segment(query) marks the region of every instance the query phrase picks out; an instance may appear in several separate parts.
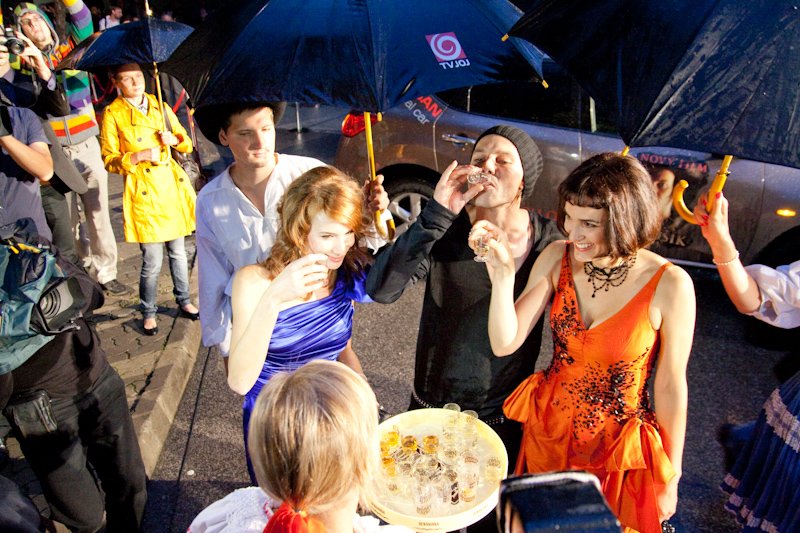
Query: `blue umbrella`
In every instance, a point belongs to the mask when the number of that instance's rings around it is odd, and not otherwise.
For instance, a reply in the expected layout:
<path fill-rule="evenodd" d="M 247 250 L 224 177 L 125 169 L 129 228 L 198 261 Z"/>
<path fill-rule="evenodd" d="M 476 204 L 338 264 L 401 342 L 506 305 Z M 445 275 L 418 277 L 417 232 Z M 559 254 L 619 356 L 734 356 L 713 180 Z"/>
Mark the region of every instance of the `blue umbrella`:
<path fill-rule="evenodd" d="M 123 64 L 152 64 L 154 72 L 159 109 L 163 109 L 163 104 L 157 64 L 165 61 L 194 30 L 191 26 L 175 22 L 156 19 L 149 15 L 138 21 L 118 25 L 101 32 L 97 32 L 81 42 L 58 64 L 56 70 L 96 70 Z M 164 128 L 168 128 L 165 121 Z"/>
<path fill-rule="evenodd" d="M 252 0 L 225 12 L 215 14 L 215 18 L 202 26 L 179 47 L 163 68 L 180 80 L 198 107 L 216 104 L 281 100 L 342 106 L 367 111 L 380 112 L 418 96 L 451 88 L 507 79 L 531 79 L 541 72 L 542 54 L 526 41 L 516 39 L 504 44 L 500 39 L 523 13 L 506 0 L 455 0 L 446 2 L 423 0 Z"/>
<path fill-rule="evenodd" d="M 644 2 L 640 0 L 542 0 L 535 2 L 509 33 L 533 42 L 567 69 L 596 101 L 616 113 L 618 131 L 628 146 L 666 146 L 734 155 L 760 161 L 800 168 L 800 75 L 800 11 L 789 2 L 769 0 L 671 0 L 667 2 Z M 690 222 L 694 219 L 682 203 L 682 187 L 676 187 L 676 209 Z M 712 192 L 722 189 L 730 155 L 712 187 Z"/>
<path fill-rule="evenodd" d="M 523 13 L 507 0 L 303 0 L 251 0 L 225 12 L 216 14 L 214 19 L 202 26 L 177 49 L 163 68 L 182 82 L 197 108 L 238 102 L 291 101 L 349 107 L 364 111 L 371 175 L 375 175 L 369 112 L 380 112 L 418 96 L 453 88 L 504 80 L 528 80 L 541 77 L 542 52 L 519 38 L 504 43 L 501 38 Z"/>
<path fill-rule="evenodd" d="M 81 70 L 90 71 L 112 66 L 131 63 L 142 64 L 160 63 L 166 61 L 174 51 L 193 31 L 192 27 L 177 22 L 163 21 L 147 16 L 145 19 L 112 27 L 102 32 L 97 32 L 77 45 L 58 65 L 58 70 Z"/>

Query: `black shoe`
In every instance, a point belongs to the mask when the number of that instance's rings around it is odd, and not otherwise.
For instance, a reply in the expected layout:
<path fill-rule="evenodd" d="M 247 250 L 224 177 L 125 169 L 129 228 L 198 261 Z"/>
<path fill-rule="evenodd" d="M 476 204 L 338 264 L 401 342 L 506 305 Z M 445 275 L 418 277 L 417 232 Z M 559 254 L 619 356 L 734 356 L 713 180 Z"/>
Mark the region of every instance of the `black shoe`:
<path fill-rule="evenodd" d="M 143 329 L 144 335 L 149 336 L 154 336 L 158 334 L 159 330 L 158 326 L 156 325 L 155 327 L 150 329 L 146 328 L 143 325 Z"/>
<path fill-rule="evenodd" d="M 130 288 L 114 279 L 100 285 L 105 292 L 113 295 L 117 295 L 132 294 L 133 292 Z"/>
<path fill-rule="evenodd" d="M 199 312 L 192 312 L 186 311 L 183 307 L 179 307 L 179 315 L 182 317 L 187 318 L 193 321 L 195 321 L 199 319 Z"/>

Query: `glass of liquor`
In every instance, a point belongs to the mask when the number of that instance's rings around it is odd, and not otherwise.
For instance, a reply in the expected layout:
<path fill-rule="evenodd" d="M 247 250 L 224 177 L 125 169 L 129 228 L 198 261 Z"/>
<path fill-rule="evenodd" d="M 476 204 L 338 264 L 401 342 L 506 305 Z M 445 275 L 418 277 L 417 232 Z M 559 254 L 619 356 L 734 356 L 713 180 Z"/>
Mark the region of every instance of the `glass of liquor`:
<path fill-rule="evenodd" d="M 423 436 L 422 447 L 422 451 L 424 454 L 433 455 L 437 453 L 440 444 L 438 435 L 431 434 Z"/>
<path fill-rule="evenodd" d="M 475 254 L 474 261 L 478 262 L 483 263 L 487 262 L 490 250 L 488 245 L 490 237 L 487 235 L 483 235 L 475 240 Z"/>
<path fill-rule="evenodd" d="M 400 433 L 397 427 L 393 426 L 391 429 L 383 434 L 381 440 L 381 448 L 383 452 L 384 446 L 389 449 L 390 453 L 400 446 Z"/>
<path fill-rule="evenodd" d="M 504 477 L 504 473 L 502 469 L 502 463 L 499 457 L 495 455 L 490 455 L 484 458 L 484 478 L 487 483 L 495 484 L 499 484 Z"/>
<path fill-rule="evenodd" d="M 405 454 L 410 455 L 416 453 L 418 448 L 417 440 L 415 436 L 411 435 L 404 435 L 401 440 L 401 449 Z"/>
<path fill-rule="evenodd" d="M 388 477 L 395 477 L 397 473 L 397 467 L 395 458 L 391 456 L 383 456 L 382 459 L 383 473 Z"/>
<path fill-rule="evenodd" d="M 462 455 L 458 470 L 459 494 L 460 500 L 467 503 L 473 502 L 477 495 L 477 488 L 479 483 L 480 467 L 480 460 L 478 454 L 472 451 L 466 450 Z"/>
<path fill-rule="evenodd" d="M 476 171 L 468 174 L 467 179 L 468 184 L 472 185 L 489 183 L 491 178 L 489 174 L 485 173 L 482 171 Z"/>

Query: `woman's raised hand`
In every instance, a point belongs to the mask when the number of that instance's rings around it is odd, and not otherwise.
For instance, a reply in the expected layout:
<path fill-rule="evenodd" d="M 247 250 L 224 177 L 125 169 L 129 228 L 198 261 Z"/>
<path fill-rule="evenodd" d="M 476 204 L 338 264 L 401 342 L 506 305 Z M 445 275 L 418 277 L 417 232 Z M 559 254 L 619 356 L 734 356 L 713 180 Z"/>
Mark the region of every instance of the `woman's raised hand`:
<path fill-rule="evenodd" d="M 470 232 L 468 240 L 469 245 L 477 255 L 483 255 L 491 276 L 495 272 L 501 272 L 515 274 L 515 262 L 505 232 L 500 228 L 494 224 L 486 220 L 479 220 L 473 226 Z"/>
<path fill-rule="evenodd" d="M 269 294 L 282 302 L 287 302 L 304 298 L 313 291 L 324 288 L 328 282 L 329 269 L 325 265 L 328 256 L 321 254 L 309 254 L 288 264 L 279 275 L 274 278 L 268 290 Z"/>

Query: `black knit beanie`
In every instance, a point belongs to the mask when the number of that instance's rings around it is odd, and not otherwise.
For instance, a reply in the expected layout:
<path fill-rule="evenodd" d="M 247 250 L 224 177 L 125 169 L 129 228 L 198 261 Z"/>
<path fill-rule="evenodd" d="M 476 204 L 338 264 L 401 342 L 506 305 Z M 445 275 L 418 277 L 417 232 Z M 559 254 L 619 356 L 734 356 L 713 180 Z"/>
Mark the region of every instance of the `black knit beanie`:
<path fill-rule="evenodd" d="M 524 131 L 516 127 L 508 125 L 499 125 L 488 129 L 481 134 L 476 140 L 473 150 L 480 140 L 488 135 L 498 135 L 503 137 L 510 141 L 517 149 L 521 162 L 523 170 L 523 186 L 522 197 L 525 198 L 532 192 L 536 181 L 541 173 L 543 166 L 543 161 L 541 153 L 533 139 Z"/>

